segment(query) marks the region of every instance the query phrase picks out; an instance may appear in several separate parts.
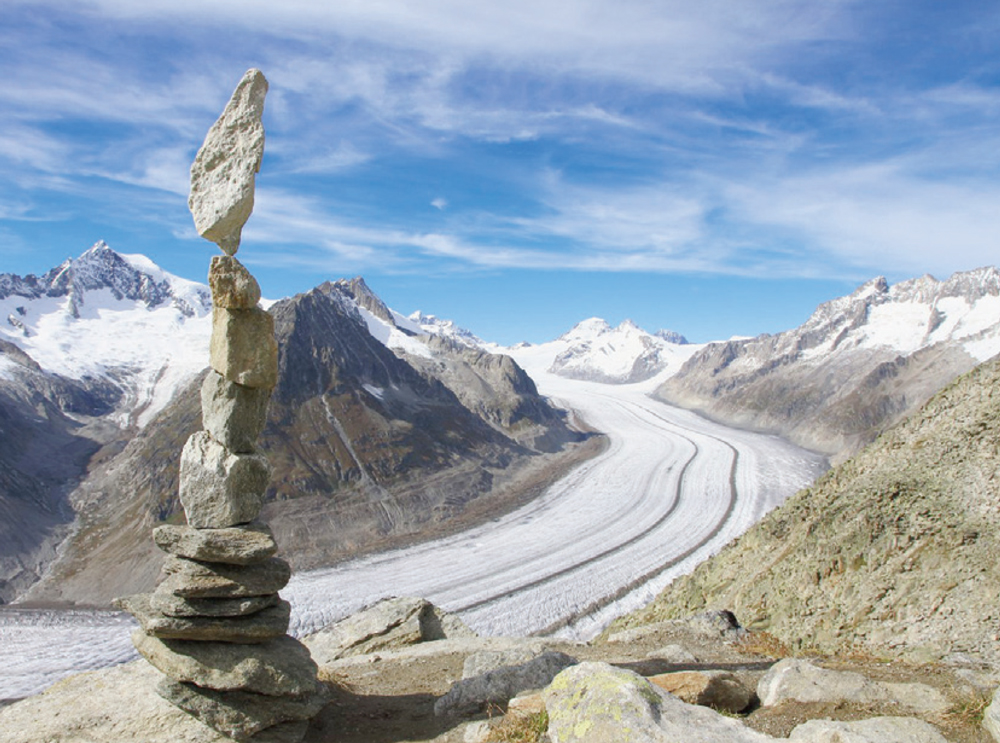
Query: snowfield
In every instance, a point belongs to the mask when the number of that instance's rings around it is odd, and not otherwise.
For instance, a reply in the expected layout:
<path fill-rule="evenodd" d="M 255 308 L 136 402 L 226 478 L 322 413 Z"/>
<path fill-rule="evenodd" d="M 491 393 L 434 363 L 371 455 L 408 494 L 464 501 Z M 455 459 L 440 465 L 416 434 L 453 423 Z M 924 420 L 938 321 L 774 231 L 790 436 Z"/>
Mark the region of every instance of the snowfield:
<path fill-rule="evenodd" d="M 609 438 L 608 450 L 570 473 L 535 501 L 513 513 L 456 536 L 352 561 L 335 567 L 295 575 L 282 595 L 293 604 L 292 635 L 303 636 L 386 596 L 421 596 L 462 616 L 477 632 L 494 635 L 546 632 L 587 639 L 616 616 L 643 605 L 675 577 L 691 569 L 815 477 L 826 466 L 823 458 L 775 438 L 730 429 L 646 397 L 656 380 L 640 385 L 617 386 L 563 379 L 531 367 L 532 358 L 524 361 L 540 390 Z M 135 656 L 128 635 L 133 623 L 130 617 L 108 612 L 26 611 L 4 606 L 0 613 L 0 699 L 31 695 L 70 673 L 123 662 Z"/>

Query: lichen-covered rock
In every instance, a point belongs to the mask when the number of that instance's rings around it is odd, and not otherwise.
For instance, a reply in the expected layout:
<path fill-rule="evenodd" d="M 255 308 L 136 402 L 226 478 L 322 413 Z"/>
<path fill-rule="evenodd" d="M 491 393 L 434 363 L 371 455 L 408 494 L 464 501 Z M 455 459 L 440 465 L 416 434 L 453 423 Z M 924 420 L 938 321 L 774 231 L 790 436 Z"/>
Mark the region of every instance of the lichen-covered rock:
<path fill-rule="evenodd" d="M 191 190 L 188 202 L 198 233 L 218 245 L 227 255 L 234 255 L 239 247 L 242 228 L 252 212 L 254 203 L 255 175 L 259 170 L 264 148 L 264 130 L 261 120 L 268 84 L 261 70 L 251 69 L 244 75 L 219 119 L 213 124 L 191 167 Z"/>
<path fill-rule="evenodd" d="M 143 631 L 150 635 L 163 639 L 173 639 L 251 644 L 264 642 L 284 635 L 288 628 L 290 617 L 290 605 L 285 601 L 278 601 L 275 605 L 246 616 L 205 617 L 201 616 L 179 617 L 164 615 L 153 608 L 150 601 L 150 594 L 140 594 L 117 600 L 116 605 L 135 616 Z"/>
<path fill-rule="evenodd" d="M 241 526 L 213 529 L 167 524 L 156 527 L 153 531 L 153 538 L 159 548 L 171 554 L 195 560 L 245 565 L 262 561 L 274 555 L 277 546 L 270 528 L 264 523 L 257 522 Z"/>
<path fill-rule="evenodd" d="M 250 309 L 256 307 L 261 297 L 259 284 L 249 271 L 233 256 L 226 255 L 212 257 L 208 278 L 214 306 L 229 309 Z"/>
<path fill-rule="evenodd" d="M 317 691 L 309 694 L 272 696 L 243 691 L 217 691 L 175 681 L 165 677 L 157 685 L 156 690 L 161 696 L 213 728 L 238 741 L 247 740 L 261 731 L 283 722 L 308 720 L 323 708 L 325 701 L 321 685 L 317 683 Z"/>
<path fill-rule="evenodd" d="M 273 389 L 277 382 L 278 366 L 278 350 L 274 332 L 274 321 L 269 313 L 259 308 L 236 310 L 214 307 L 213 312 L 213 324 L 210 345 L 210 363 L 213 369 L 228 380 L 251 388 Z"/>
<path fill-rule="evenodd" d="M 172 679 L 222 691 L 243 690 L 272 696 L 309 694 L 315 691 L 317 667 L 306 648 L 295 639 L 285 636 L 261 644 L 249 645 L 181 640 L 161 640 L 137 630 L 131 635 L 135 647 L 147 661 Z"/>
<path fill-rule="evenodd" d="M 687 704 L 654 686 L 636 673 L 602 663 L 588 662 L 571 667 L 559 674 L 544 692 L 545 704 L 549 719 L 548 735 L 552 743 L 609 743 L 621 741 L 631 743 L 671 743 L 678 740 L 687 743 L 774 743 L 774 738 L 747 728 L 737 720 L 723 716 L 708 708 Z"/>
<path fill-rule="evenodd" d="M 849 722 L 826 720 L 811 720 L 795 728 L 789 737 L 789 741 L 800 741 L 808 743 L 946 743 L 946 738 L 932 725 L 922 720 L 903 717 L 880 717 Z"/>
<path fill-rule="evenodd" d="M 208 373 L 201 387 L 202 415 L 204 429 L 218 442 L 233 453 L 253 453 L 256 442 L 266 422 L 271 389 L 249 387 L 229 381 L 213 370 Z"/>
<path fill-rule="evenodd" d="M 291 571 L 289 564 L 281 558 L 272 557 L 262 562 L 244 566 L 201 562 L 169 555 L 162 566 L 166 577 L 157 588 L 157 592 L 167 592 L 185 598 L 236 598 L 271 595 L 282 589 L 290 579 Z"/>
<path fill-rule="evenodd" d="M 203 430 L 190 436 L 181 453 L 179 497 L 189 525 L 198 528 L 225 528 L 252 522 L 259 515 L 271 471 L 266 458 L 255 454 L 236 454 L 229 451 Z"/>

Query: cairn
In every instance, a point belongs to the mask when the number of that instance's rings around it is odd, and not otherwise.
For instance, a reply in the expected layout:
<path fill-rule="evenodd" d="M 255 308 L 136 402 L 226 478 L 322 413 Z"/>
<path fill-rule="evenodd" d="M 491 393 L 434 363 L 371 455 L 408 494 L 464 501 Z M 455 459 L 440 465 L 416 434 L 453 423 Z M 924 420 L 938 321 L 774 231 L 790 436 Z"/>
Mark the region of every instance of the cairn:
<path fill-rule="evenodd" d="M 179 495 L 188 525 L 161 525 L 153 530 L 154 542 L 167 553 L 163 578 L 153 593 L 118 599 L 117 604 L 135 616 L 141 627 L 132 634 L 133 643 L 142 656 L 165 675 L 156 688 L 160 695 L 227 737 L 261 743 L 301 741 L 310 719 L 323 705 L 322 685 L 317 682 L 317 667 L 305 646 L 287 635 L 291 606 L 277 595 L 290 579 L 290 564 L 274 556 L 277 547 L 271 530 L 258 520 L 271 470 L 266 458 L 254 449 L 265 423 L 268 401 L 277 380 L 278 353 L 271 316 L 259 307 L 260 287 L 248 270 L 235 258 L 242 229 L 253 208 L 254 180 L 263 155 L 264 135 L 261 117 L 268 84 L 261 71 L 252 69 L 243 77 L 221 117 L 211 128 L 193 164 L 190 206 L 199 234 L 216 243 L 225 254 L 212 259 L 208 278 L 214 302 L 209 374 L 201 389 L 203 429 L 189 437 L 181 454 Z"/>

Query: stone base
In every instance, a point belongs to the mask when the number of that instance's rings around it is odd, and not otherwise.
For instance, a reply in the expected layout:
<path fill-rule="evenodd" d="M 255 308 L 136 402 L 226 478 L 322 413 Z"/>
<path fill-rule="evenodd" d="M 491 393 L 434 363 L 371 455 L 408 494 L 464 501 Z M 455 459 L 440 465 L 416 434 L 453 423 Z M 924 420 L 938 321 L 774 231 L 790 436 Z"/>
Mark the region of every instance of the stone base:
<path fill-rule="evenodd" d="M 247 740 L 261 731 L 284 722 L 309 720 L 323 708 L 326 696 L 321 692 L 322 686 L 317 684 L 317 693 L 292 696 L 270 696 L 244 691 L 232 691 L 224 692 L 201 688 L 191 684 L 178 682 L 163 676 L 156 688 L 158 694 L 211 727 L 238 741 Z"/>
<path fill-rule="evenodd" d="M 153 609 L 150 604 L 150 594 L 140 594 L 116 600 L 116 606 L 129 612 L 138 620 L 143 631 L 150 635 L 163 639 L 237 643 L 260 643 L 283 636 L 287 632 L 290 616 L 290 603 L 281 600 L 274 606 L 248 616 L 226 617 L 181 617 L 167 616 Z"/>

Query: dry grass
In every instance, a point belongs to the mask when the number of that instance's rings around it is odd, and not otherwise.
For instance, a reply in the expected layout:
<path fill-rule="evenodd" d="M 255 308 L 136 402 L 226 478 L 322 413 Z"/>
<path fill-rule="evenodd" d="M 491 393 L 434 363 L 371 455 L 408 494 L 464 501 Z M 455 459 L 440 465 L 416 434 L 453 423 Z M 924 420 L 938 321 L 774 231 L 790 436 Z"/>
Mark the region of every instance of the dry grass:
<path fill-rule="evenodd" d="M 739 652 L 750 655 L 755 655 L 774 658 L 785 658 L 793 655 L 792 649 L 776 637 L 765 631 L 750 631 L 735 644 L 735 648 Z"/>
<path fill-rule="evenodd" d="M 509 711 L 498 725 L 492 729 L 486 739 L 487 743 L 538 743 L 548 728 L 548 716 L 546 711 L 542 711 L 525 713 L 516 711 Z"/>

